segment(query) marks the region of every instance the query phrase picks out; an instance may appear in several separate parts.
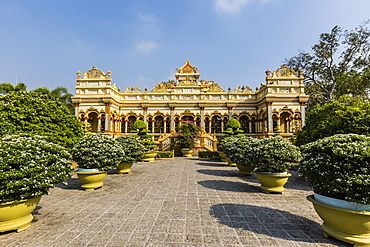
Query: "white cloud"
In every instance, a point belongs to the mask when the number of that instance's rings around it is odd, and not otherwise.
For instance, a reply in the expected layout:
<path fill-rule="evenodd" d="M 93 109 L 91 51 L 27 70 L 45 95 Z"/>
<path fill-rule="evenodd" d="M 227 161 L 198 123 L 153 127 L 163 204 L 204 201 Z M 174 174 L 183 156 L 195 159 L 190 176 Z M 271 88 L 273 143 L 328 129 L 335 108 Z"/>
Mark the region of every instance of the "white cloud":
<path fill-rule="evenodd" d="M 220 12 L 225 12 L 231 14 L 235 14 L 239 13 L 241 9 L 252 2 L 254 1 L 252 0 L 215 0 L 215 9 Z"/>
<path fill-rule="evenodd" d="M 151 14 L 145 14 L 139 13 L 137 14 L 139 21 L 140 21 L 147 24 L 154 25 L 157 21 L 157 17 L 155 15 Z"/>
<path fill-rule="evenodd" d="M 145 77 L 141 75 L 140 74 L 137 78 L 138 82 L 141 83 L 146 83 L 147 81 L 146 77 Z"/>
<path fill-rule="evenodd" d="M 143 41 L 137 44 L 136 47 L 139 51 L 144 52 L 149 52 L 155 49 L 159 45 L 154 41 L 151 40 L 147 41 Z"/>

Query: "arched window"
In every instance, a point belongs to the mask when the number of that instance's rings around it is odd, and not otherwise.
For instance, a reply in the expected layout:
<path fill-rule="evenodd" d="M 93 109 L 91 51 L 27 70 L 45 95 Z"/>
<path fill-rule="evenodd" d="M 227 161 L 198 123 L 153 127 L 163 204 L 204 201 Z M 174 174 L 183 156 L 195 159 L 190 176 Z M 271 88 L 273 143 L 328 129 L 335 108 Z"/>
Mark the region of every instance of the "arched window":
<path fill-rule="evenodd" d="M 100 132 L 103 133 L 105 132 L 105 114 L 102 114 L 101 117 L 101 125 Z"/>
<path fill-rule="evenodd" d="M 174 119 L 175 123 L 175 131 L 178 132 L 178 130 L 180 122 L 179 117 L 177 117 Z"/>
<path fill-rule="evenodd" d="M 200 117 L 197 117 L 195 120 L 195 122 L 196 126 L 200 127 L 201 125 L 201 121 Z"/>
<path fill-rule="evenodd" d="M 127 131 L 130 132 L 133 130 L 132 127 L 136 120 L 136 116 L 132 116 L 134 115 L 128 117 L 127 127 Z"/>
<path fill-rule="evenodd" d="M 250 132 L 255 133 L 256 133 L 256 119 L 254 116 L 251 121 L 251 129 L 252 131 Z"/>
<path fill-rule="evenodd" d="M 212 117 L 211 132 L 212 133 L 219 133 L 223 132 L 221 130 L 221 116 L 217 115 L 216 115 Z"/>
<path fill-rule="evenodd" d="M 192 116 L 183 116 L 181 119 L 181 121 L 194 121 L 194 117 Z"/>
<path fill-rule="evenodd" d="M 205 123 L 205 132 L 208 133 L 210 132 L 210 124 L 209 126 L 210 119 L 211 118 L 207 117 L 204 119 Z"/>
<path fill-rule="evenodd" d="M 164 133 L 164 120 L 163 122 L 164 118 L 161 116 L 156 116 L 154 119 L 155 123 L 154 121 L 154 133 Z"/>
<path fill-rule="evenodd" d="M 239 121 L 241 125 L 241 130 L 245 131 L 244 132 L 244 133 L 248 133 L 250 132 L 249 123 L 250 121 L 248 116 L 244 115 L 242 115 L 241 117 L 240 115 Z"/>
<path fill-rule="evenodd" d="M 226 124 L 228 121 L 229 120 L 228 117 L 223 117 L 222 121 L 223 123 L 223 129 L 220 131 L 224 131 L 228 129 L 226 129 Z"/>
<path fill-rule="evenodd" d="M 171 131 L 170 127 L 171 129 L 171 121 L 170 117 L 167 117 L 165 121 L 166 121 L 166 133 L 170 133 Z"/>

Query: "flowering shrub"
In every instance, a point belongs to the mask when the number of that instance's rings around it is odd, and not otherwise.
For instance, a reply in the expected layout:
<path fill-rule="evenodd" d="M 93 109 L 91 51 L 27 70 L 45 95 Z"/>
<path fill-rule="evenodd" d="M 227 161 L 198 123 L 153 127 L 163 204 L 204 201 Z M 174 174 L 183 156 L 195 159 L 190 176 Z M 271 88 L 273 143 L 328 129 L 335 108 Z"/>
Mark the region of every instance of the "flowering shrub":
<path fill-rule="evenodd" d="M 27 133 L 34 135 L 46 136 L 47 140 L 60 145 L 66 148 L 70 151 L 73 146 L 83 135 L 80 122 L 76 118 L 70 111 L 64 102 L 50 99 L 48 96 L 33 92 L 16 92 L 4 95 L 0 95 L 0 136 Z"/>
<path fill-rule="evenodd" d="M 221 150 L 229 156 L 232 162 L 234 162 L 244 166 L 255 166 L 256 161 L 254 160 L 258 151 L 259 153 L 260 140 L 255 138 L 250 137 L 244 136 L 233 137 L 229 137 L 225 138 Z"/>
<path fill-rule="evenodd" d="M 196 146 L 196 142 L 199 138 L 198 133 L 199 135 L 200 129 L 196 126 L 193 121 L 188 120 L 188 121 L 182 123 L 178 130 L 178 134 L 175 139 L 176 144 L 181 148 L 193 148 Z"/>
<path fill-rule="evenodd" d="M 13 200 L 19 200 L 25 197 L 32 198 L 47 194 L 49 189 L 62 182 L 68 178 L 68 172 L 72 171 L 70 160 L 70 154 L 61 146 L 47 141 L 46 137 L 34 135 L 9 135 L 5 136 L 0 139 L 0 201 Z"/>
<path fill-rule="evenodd" d="M 258 149 L 258 152 L 255 153 L 255 158 L 256 166 L 260 172 L 271 172 L 275 173 L 286 172 L 291 166 L 296 164 L 301 158 L 301 154 L 299 148 L 293 145 L 280 136 L 276 136 L 271 138 L 267 138 L 260 141 Z"/>
<path fill-rule="evenodd" d="M 326 196 L 344 200 L 351 202 L 355 202 L 363 204 L 370 204 L 370 137 L 362 135 L 352 134 L 339 134 L 329 137 L 327 137 L 305 145 L 300 148 L 303 152 L 303 157 L 300 163 L 299 170 L 304 178 L 313 186 L 313 190 L 317 193 Z"/>
<path fill-rule="evenodd" d="M 116 166 L 122 159 L 124 155 L 124 149 L 116 140 L 106 136 L 102 134 L 92 133 L 81 138 L 79 142 L 74 146 L 71 152 L 73 161 L 77 163 L 80 168 L 96 168 L 102 171 L 107 171 L 116 167 Z"/>
<path fill-rule="evenodd" d="M 125 155 L 121 158 L 121 162 L 131 163 L 135 163 L 140 161 L 145 152 L 145 146 L 141 144 L 139 140 L 136 138 L 132 136 L 120 136 L 116 138 L 116 141 L 122 146 L 125 153 Z"/>

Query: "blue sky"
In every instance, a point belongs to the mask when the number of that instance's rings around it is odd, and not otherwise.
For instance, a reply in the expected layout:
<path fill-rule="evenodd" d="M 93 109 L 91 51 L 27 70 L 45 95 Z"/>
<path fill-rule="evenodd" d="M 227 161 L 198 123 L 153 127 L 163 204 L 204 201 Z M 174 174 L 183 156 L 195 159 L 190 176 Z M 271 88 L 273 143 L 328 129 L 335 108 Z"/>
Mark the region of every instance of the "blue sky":
<path fill-rule="evenodd" d="M 280 67 L 285 59 L 296 55 L 301 51 L 308 51 L 318 40 L 319 35 L 324 32 L 329 32 L 336 24 L 345 29 L 353 29 L 369 18 L 370 0 L 364 0 L 185 0 L 123 0 L 119 1 L 97 0 L 65 0 L 61 1 L 47 0 L 0 0 L 0 82 L 23 82 L 31 89 L 44 86 L 52 89 L 58 86 L 65 86 L 74 94 L 76 71 L 85 72 L 95 66 L 104 72 L 111 71 L 113 80 L 121 89 L 131 86 L 152 89 L 156 83 L 173 79 L 177 67 L 181 67 L 187 59 L 198 68 L 202 79 L 217 81 L 224 89 L 245 85 L 255 88 L 264 81 L 266 69 L 274 70 Z"/>

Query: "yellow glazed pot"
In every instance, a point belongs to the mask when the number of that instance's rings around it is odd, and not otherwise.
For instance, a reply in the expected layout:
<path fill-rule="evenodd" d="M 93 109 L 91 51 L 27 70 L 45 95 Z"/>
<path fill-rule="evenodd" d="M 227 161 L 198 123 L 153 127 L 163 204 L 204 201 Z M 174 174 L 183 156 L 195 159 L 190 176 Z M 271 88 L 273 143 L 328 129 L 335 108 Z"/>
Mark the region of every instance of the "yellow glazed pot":
<path fill-rule="evenodd" d="M 192 157 L 192 152 L 193 154 L 194 150 L 187 148 L 182 148 L 181 151 L 184 157 Z"/>
<path fill-rule="evenodd" d="M 87 191 L 92 191 L 97 188 L 99 188 L 103 186 L 103 180 L 106 176 L 107 175 L 107 171 L 98 171 L 94 172 L 76 172 L 77 175 L 79 180 L 82 182 L 81 188 L 85 189 Z"/>
<path fill-rule="evenodd" d="M 331 236 L 340 240 L 353 244 L 357 247 L 360 246 L 370 246 L 370 211 L 366 211 L 349 209 L 333 206 L 320 202 L 314 199 L 312 195 L 306 197 L 313 205 L 320 218 L 324 221 L 322 227 L 324 231 L 326 236 Z"/>
<path fill-rule="evenodd" d="M 14 230 L 18 232 L 22 231 L 28 228 L 33 219 L 32 211 L 36 208 L 41 198 L 41 196 L 38 197 L 16 201 L 5 202 L 0 204 L 0 232 L 4 232 Z"/>
<path fill-rule="evenodd" d="M 229 156 L 226 156 L 226 160 L 227 160 L 229 166 L 235 167 L 238 165 L 236 163 L 232 162 Z"/>
<path fill-rule="evenodd" d="M 149 152 L 145 152 L 143 156 L 142 161 L 147 162 L 155 161 L 155 157 L 157 156 L 158 152 L 156 151 L 147 151 Z"/>
<path fill-rule="evenodd" d="M 275 192 L 276 193 L 280 193 L 282 194 L 285 190 L 284 186 L 288 180 L 289 176 L 291 176 L 291 174 L 290 173 L 282 174 L 275 174 L 265 173 L 255 172 L 257 179 L 261 182 L 261 186 L 262 192 L 267 193 Z"/>
<path fill-rule="evenodd" d="M 239 174 L 241 175 L 245 175 L 249 176 L 253 175 L 254 171 L 255 168 L 251 166 L 244 166 L 237 163 L 236 164 L 236 165 L 239 170 Z"/>
<path fill-rule="evenodd" d="M 119 164 L 116 169 L 117 169 L 117 173 L 120 174 L 126 174 L 130 173 L 131 169 L 130 168 L 132 167 L 133 163 L 131 163 L 123 162 Z"/>
<path fill-rule="evenodd" d="M 217 151 L 219 156 L 220 156 L 221 161 L 223 162 L 227 162 L 227 158 L 226 160 L 227 155 L 223 152 L 221 151 Z"/>

